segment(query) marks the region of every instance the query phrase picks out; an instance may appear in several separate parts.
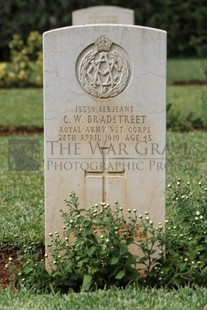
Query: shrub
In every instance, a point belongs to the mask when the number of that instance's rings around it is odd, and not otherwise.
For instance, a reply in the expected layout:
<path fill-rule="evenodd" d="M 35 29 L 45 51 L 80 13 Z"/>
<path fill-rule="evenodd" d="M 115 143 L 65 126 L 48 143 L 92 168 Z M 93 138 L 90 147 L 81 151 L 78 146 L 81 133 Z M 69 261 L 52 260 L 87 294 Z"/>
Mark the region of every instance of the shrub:
<path fill-rule="evenodd" d="M 39 261 L 37 254 L 32 246 L 25 247 L 24 252 L 20 257 L 22 268 L 14 278 L 17 279 L 17 287 L 23 287 L 34 290 L 36 292 L 53 290 L 55 291 L 66 292 L 70 289 L 77 291 L 84 290 L 84 291 L 107 288 L 112 286 L 123 287 L 133 282 L 137 282 L 141 275 L 149 273 L 158 258 L 154 255 L 158 246 L 162 248 L 162 244 L 158 244 L 159 236 L 162 231 L 161 225 L 158 229 L 153 229 L 153 224 L 150 220 L 147 212 L 145 220 L 141 215 L 138 225 L 136 210 L 128 210 L 128 220 L 124 220 L 123 210 L 117 203 L 112 211 L 110 204 L 103 203 L 94 206 L 86 210 L 78 208 L 78 199 L 76 195 L 72 193 L 69 200 L 65 201 L 68 208 L 68 212 L 60 211 L 65 222 L 63 227 L 64 233 L 64 241 L 60 237 L 58 231 L 54 234 L 50 233 L 51 241 L 49 248 L 51 264 L 49 273 L 45 270 L 43 261 Z M 129 249 L 130 244 L 135 244 L 143 255 L 139 256 L 132 254 Z M 134 237 L 137 230 L 142 238 L 135 241 Z"/>
<path fill-rule="evenodd" d="M 0 85 L 3 87 L 22 87 L 34 85 L 37 86 L 42 86 L 42 58 L 41 45 L 42 40 L 41 35 L 36 31 L 32 31 L 29 35 L 25 43 L 20 35 L 13 35 L 13 38 L 9 44 L 11 61 L 9 65 L 1 64 L 0 69 Z"/>
<path fill-rule="evenodd" d="M 101 203 L 86 210 L 79 208 L 78 199 L 74 193 L 70 194 L 70 199 L 66 201 L 68 212 L 60 211 L 65 222 L 63 227 L 64 239 L 60 238 L 59 233 L 50 234 L 51 240 L 49 247 L 51 264 L 49 274 L 45 269 L 43 259 L 41 262 L 33 246 L 24 247 L 24 253 L 19 257 L 22 266 L 21 271 L 15 271 L 10 261 L 9 265 L 12 270 L 17 288 L 24 288 L 39 292 L 60 292 L 64 293 L 71 289 L 75 291 L 84 291 L 107 288 L 113 286 L 124 287 L 132 283 L 143 286 L 149 286 L 173 288 L 183 286 L 207 285 L 207 265 L 206 261 L 207 253 L 207 188 L 200 182 L 195 183 L 185 182 L 178 179 L 173 183 L 168 185 L 168 190 L 171 191 L 172 205 L 168 220 L 166 220 L 166 231 L 164 232 L 161 224 L 155 227 L 149 216 L 148 212 L 138 217 L 135 210 L 128 210 L 128 220 L 124 219 L 122 208 L 117 203 L 113 210 L 107 203 Z M 133 243 L 139 251 L 139 256 L 131 253 L 129 248 Z M 138 230 L 139 238 L 134 238 Z"/>

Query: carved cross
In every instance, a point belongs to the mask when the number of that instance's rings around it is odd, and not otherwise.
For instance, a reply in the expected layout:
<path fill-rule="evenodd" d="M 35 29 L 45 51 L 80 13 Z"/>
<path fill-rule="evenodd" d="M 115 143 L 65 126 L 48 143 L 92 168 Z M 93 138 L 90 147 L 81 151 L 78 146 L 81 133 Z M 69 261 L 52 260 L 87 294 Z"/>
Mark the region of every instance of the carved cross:
<path fill-rule="evenodd" d="M 102 170 L 96 171 L 86 171 L 85 169 L 85 178 L 88 176 L 96 177 L 101 176 L 102 178 L 102 202 L 108 202 L 108 178 L 110 177 L 119 176 L 124 177 L 125 175 L 125 170 L 116 171 L 112 171 L 108 170 L 108 149 L 110 149 L 106 147 L 102 147 L 101 149 L 100 147 L 102 154 Z"/>

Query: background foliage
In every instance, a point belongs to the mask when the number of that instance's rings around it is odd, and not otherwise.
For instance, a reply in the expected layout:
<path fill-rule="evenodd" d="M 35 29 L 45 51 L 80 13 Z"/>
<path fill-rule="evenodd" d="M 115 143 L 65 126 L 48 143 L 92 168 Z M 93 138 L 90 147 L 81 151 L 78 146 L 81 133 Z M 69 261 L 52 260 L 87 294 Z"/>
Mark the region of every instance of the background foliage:
<path fill-rule="evenodd" d="M 135 10 L 135 24 L 164 29 L 168 31 L 168 50 L 169 56 L 175 56 L 180 55 L 188 56 L 192 55 L 202 57 L 207 56 L 207 31 L 206 27 L 207 13 L 207 9 L 206 0 L 190 0 L 186 1 L 172 0 L 156 0 L 150 1 L 134 0 L 126 2 L 125 0 L 59 0 L 55 1 L 49 0 L 0 0 L 0 27 L 1 31 L 0 38 L 0 60 L 8 60 L 9 56 L 8 44 L 14 33 L 22 35 L 26 39 L 31 31 L 36 30 L 43 32 L 54 28 L 71 25 L 71 15 L 73 10 L 79 9 L 96 5 L 114 5 L 129 8 Z"/>

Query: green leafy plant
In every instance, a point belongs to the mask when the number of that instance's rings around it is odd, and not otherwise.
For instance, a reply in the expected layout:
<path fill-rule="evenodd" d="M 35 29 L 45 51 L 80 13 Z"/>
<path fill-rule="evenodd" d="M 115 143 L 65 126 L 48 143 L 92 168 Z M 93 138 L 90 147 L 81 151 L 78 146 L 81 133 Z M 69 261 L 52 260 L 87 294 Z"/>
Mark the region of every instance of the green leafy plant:
<path fill-rule="evenodd" d="M 195 287 L 196 285 L 205 286 L 207 285 L 207 264 L 206 260 L 207 254 L 207 202 L 207 188 L 203 185 L 201 181 L 196 182 L 185 182 L 179 178 L 172 183 L 168 185 L 168 190 L 170 191 L 172 204 L 169 218 L 166 222 L 166 231 L 163 236 L 164 238 L 163 243 L 165 246 L 165 254 L 160 257 L 150 273 L 148 275 L 148 283 L 156 283 L 157 286 L 178 287 L 184 286 L 186 285 Z"/>
<path fill-rule="evenodd" d="M 70 199 L 65 201 L 68 210 L 59 210 L 64 220 L 63 237 L 57 232 L 50 234 L 51 240 L 45 257 L 48 257 L 50 264 L 50 272 L 45 269 L 44 263 L 34 246 L 24 247 L 24 251 L 20 258 L 21 270 L 15 271 L 11 261 L 8 264 L 12 270 L 14 284 L 18 288 L 24 288 L 39 292 L 67 292 L 71 289 L 75 291 L 86 291 L 113 287 L 125 287 L 131 283 L 135 283 L 142 286 L 149 286 L 174 288 L 187 285 L 193 287 L 197 285 L 207 286 L 207 264 L 206 260 L 207 254 L 207 188 L 200 182 L 186 182 L 178 179 L 168 185 L 168 191 L 170 195 L 171 207 L 165 229 L 160 222 L 156 227 L 147 211 L 142 215 L 137 216 L 136 210 L 128 209 L 128 219 L 124 218 L 122 206 L 121 208 L 117 202 L 113 208 L 107 203 L 96 204 L 87 210 L 79 207 L 78 197 L 74 193 L 70 194 Z M 132 245 L 137 249 L 134 254 L 129 250 Z"/>
<path fill-rule="evenodd" d="M 67 212 L 60 210 L 64 223 L 63 229 L 64 233 L 64 238 L 60 237 L 59 233 L 50 234 L 51 242 L 48 247 L 48 251 L 50 256 L 50 273 L 47 272 L 42 261 L 33 246 L 25 247 L 23 252 L 19 257 L 21 264 L 21 270 L 14 277 L 16 285 L 18 288 L 24 287 L 32 290 L 36 292 L 47 291 L 55 291 L 66 292 L 71 289 L 75 291 L 86 291 L 107 288 L 114 286 L 121 287 L 125 287 L 131 283 L 138 282 L 138 278 L 146 278 L 147 274 L 150 272 L 157 260 L 157 249 L 164 247 L 159 241 L 160 235 L 162 235 L 162 225 L 155 229 L 146 211 L 145 218 L 140 215 L 138 219 L 136 210 L 128 209 L 128 219 L 124 219 L 123 209 L 117 202 L 112 209 L 108 203 L 97 204 L 86 210 L 79 207 L 78 198 L 75 193 L 71 193 L 70 199 L 65 201 L 67 208 Z M 134 245 L 140 253 L 140 256 L 133 254 L 130 250 L 130 245 Z M 46 252 L 45 257 L 49 257 Z"/>
<path fill-rule="evenodd" d="M 128 226 L 124 218 L 122 209 L 116 204 L 113 212 L 108 204 L 102 203 L 87 210 L 78 208 L 78 198 L 73 192 L 66 204 L 68 208 L 68 212 L 61 211 L 65 226 L 63 227 L 65 237 L 64 241 L 60 238 L 58 233 L 51 235 L 52 254 L 53 260 L 51 267 L 52 271 L 53 283 L 57 286 L 61 286 L 61 290 L 68 290 L 68 288 L 87 290 L 91 289 L 109 287 L 113 285 L 120 286 L 124 286 L 137 278 L 137 272 L 135 268 L 136 258 L 129 250 L 128 246 L 133 242 L 133 237 L 136 227 L 136 214 L 130 217 Z"/>
<path fill-rule="evenodd" d="M 40 33 L 36 31 L 31 31 L 25 43 L 20 35 L 14 34 L 12 39 L 9 44 L 10 52 L 10 58 L 11 62 L 8 64 L 1 64 L 0 69 L 0 85 L 4 87 L 22 87 L 34 85 L 38 86 L 42 86 L 42 53 L 41 49 L 42 45 L 42 39 Z"/>

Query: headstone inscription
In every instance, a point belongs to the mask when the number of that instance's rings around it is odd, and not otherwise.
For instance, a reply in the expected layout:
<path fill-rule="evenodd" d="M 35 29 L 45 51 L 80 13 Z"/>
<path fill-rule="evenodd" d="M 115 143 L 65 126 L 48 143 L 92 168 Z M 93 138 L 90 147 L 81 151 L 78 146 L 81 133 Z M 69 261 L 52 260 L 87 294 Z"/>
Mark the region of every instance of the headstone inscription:
<path fill-rule="evenodd" d="M 134 12 L 133 10 L 115 6 L 94 6 L 88 8 L 77 10 L 72 12 L 72 25 L 96 24 L 129 24 L 133 25 L 134 23 Z"/>
<path fill-rule="evenodd" d="M 166 31 L 136 26 L 118 25 L 88 25 L 67 27 L 46 32 L 44 36 L 44 89 L 45 191 L 46 233 L 46 248 L 49 243 L 49 234 L 57 231 L 61 234 L 63 224 L 60 215 L 59 209 L 64 209 L 64 201 L 73 190 L 79 197 L 80 206 L 87 208 L 99 202 L 108 202 L 113 206 L 117 200 L 123 208 L 126 216 L 128 208 L 136 209 L 139 214 L 144 214 L 147 210 L 155 224 L 164 223 L 165 213 L 165 102 L 166 76 Z"/>

